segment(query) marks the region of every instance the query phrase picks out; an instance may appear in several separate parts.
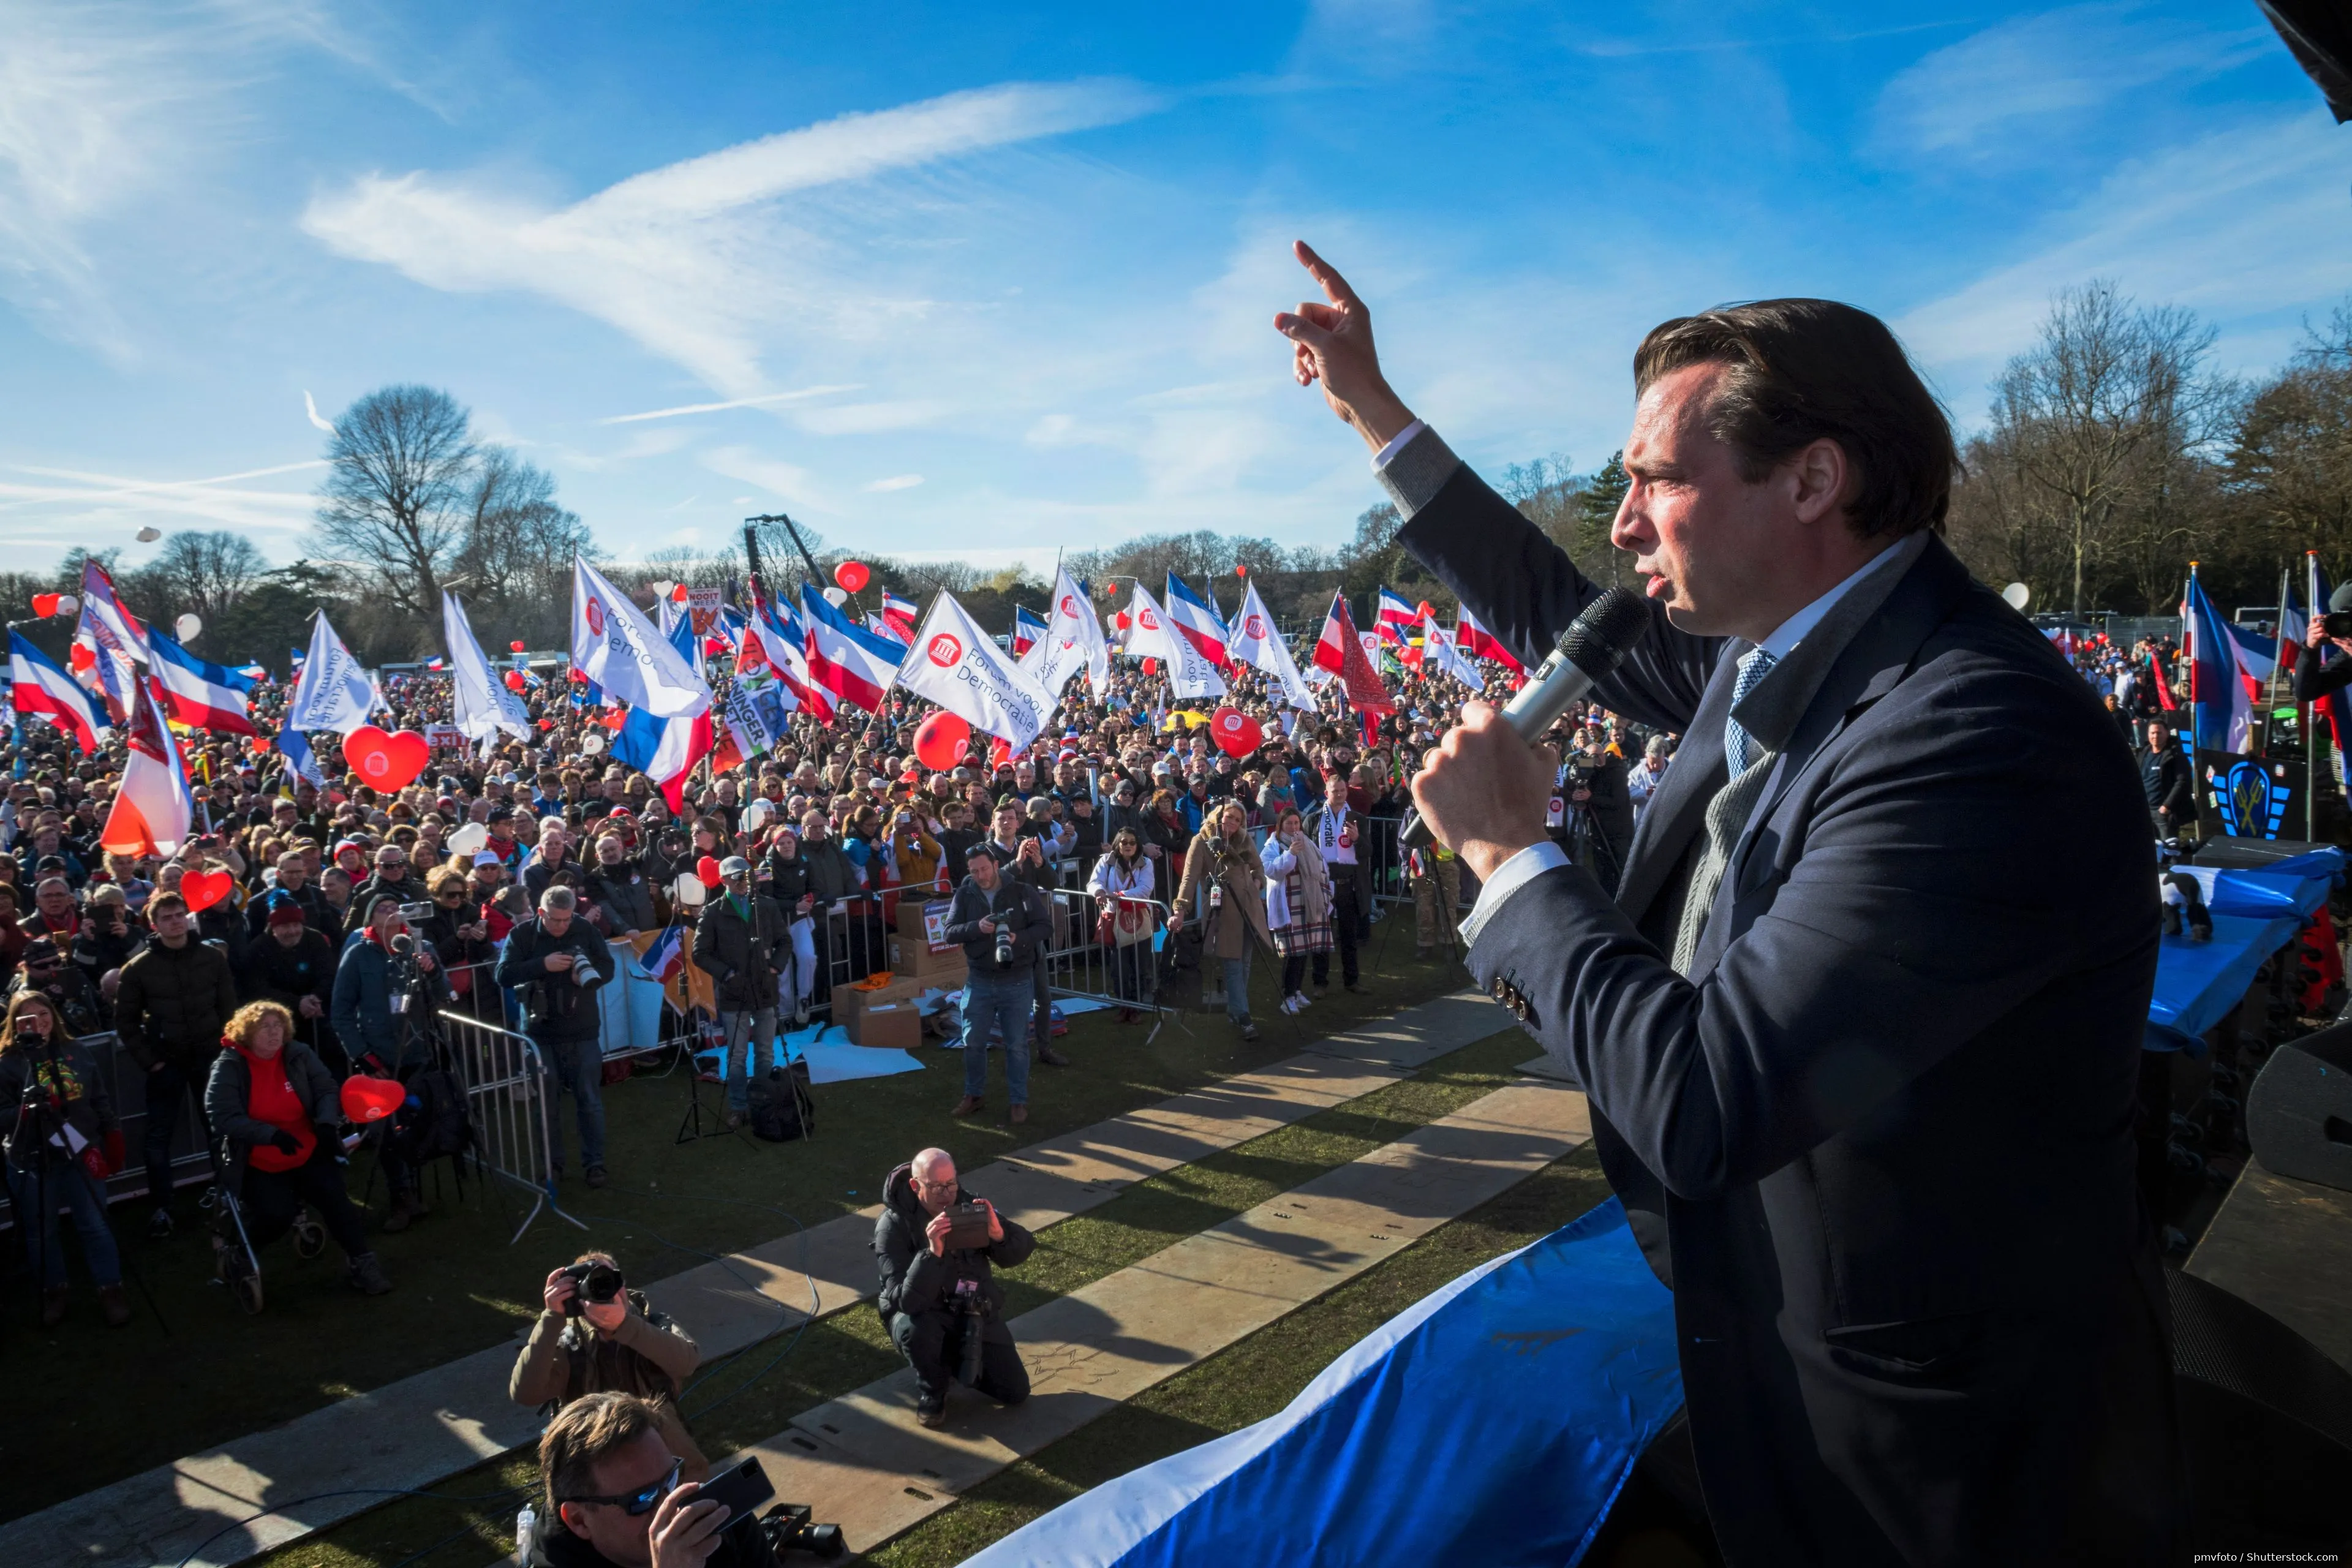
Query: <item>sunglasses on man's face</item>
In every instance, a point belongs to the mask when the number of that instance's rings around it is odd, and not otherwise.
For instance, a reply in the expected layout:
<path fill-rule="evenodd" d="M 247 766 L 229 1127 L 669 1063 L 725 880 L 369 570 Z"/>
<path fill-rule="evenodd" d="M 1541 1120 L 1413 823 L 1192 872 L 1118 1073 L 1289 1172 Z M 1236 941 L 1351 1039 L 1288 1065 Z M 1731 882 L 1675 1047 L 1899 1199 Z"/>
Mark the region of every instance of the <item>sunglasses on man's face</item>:
<path fill-rule="evenodd" d="M 662 1479 L 634 1493 L 615 1496 L 579 1496 L 558 1500 L 560 1503 L 598 1504 L 621 1508 L 630 1517 L 640 1517 L 651 1511 L 678 1485 L 684 1460 L 674 1458 L 670 1468 Z"/>

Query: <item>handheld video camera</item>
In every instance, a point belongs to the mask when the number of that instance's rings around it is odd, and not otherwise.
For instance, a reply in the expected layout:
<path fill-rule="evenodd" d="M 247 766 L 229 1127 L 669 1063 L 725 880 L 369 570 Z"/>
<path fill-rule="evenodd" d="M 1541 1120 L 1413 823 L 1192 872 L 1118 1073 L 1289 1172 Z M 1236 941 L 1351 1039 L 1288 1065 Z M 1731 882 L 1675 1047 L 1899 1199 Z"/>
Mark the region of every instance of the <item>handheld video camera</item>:
<path fill-rule="evenodd" d="M 771 1510 L 763 1520 L 755 1510 L 774 1495 L 774 1488 L 758 1459 L 748 1456 L 700 1484 L 696 1500 L 713 1500 L 727 1505 L 730 1517 L 721 1534 L 731 1539 L 731 1560 L 738 1563 L 775 1563 L 786 1551 L 803 1551 L 828 1560 L 842 1555 L 845 1546 L 838 1525 L 814 1523 L 810 1505 L 785 1502 Z"/>
<path fill-rule="evenodd" d="M 2325 635 L 2329 637 L 2352 637 L 2352 611 L 2325 613 L 2322 617 Z"/>
<path fill-rule="evenodd" d="M 577 1289 L 565 1301 L 564 1316 L 579 1318 L 587 1304 L 607 1305 L 618 1299 L 625 1286 L 625 1278 L 618 1268 L 601 1262 L 570 1264 L 562 1272 L 575 1281 Z"/>

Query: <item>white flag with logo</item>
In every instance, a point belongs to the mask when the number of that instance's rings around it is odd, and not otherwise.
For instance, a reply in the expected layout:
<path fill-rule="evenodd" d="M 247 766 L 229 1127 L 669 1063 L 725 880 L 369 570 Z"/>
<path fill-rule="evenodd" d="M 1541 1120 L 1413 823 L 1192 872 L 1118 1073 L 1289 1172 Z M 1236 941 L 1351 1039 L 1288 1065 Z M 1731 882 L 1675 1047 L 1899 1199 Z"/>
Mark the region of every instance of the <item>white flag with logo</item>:
<path fill-rule="evenodd" d="M 942 590 L 936 595 L 897 674 L 898 684 L 968 721 L 975 729 L 1002 738 L 1016 752 L 1027 747 L 1045 728 L 1056 700 L 977 626 L 952 595 Z"/>
<path fill-rule="evenodd" d="M 500 680 L 478 644 L 457 595 L 443 592 L 445 633 L 453 697 L 455 727 L 474 742 L 486 742 L 502 730 L 522 740 L 533 734 L 529 716 L 519 696 Z"/>
<path fill-rule="evenodd" d="M 288 727 L 301 731 L 333 731 L 346 735 L 368 724 L 381 699 L 372 676 L 359 665 L 320 611 L 316 615 L 312 636 L 296 689 L 288 710 Z"/>
<path fill-rule="evenodd" d="M 1450 676 L 1474 690 L 1483 691 L 1483 679 L 1473 664 L 1462 655 L 1452 637 L 1438 624 L 1433 613 L 1424 618 L 1422 627 L 1423 644 L 1423 669 L 1424 674 L 1439 673 Z"/>
<path fill-rule="evenodd" d="M 1317 707 L 1314 691 L 1297 666 L 1253 582 L 1247 584 L 1242 604 L 1229 626 L 1228 657 L 1238 664 L 1247 664 L 1274 678 L 1290 707 L 1311 710 Z"/>
<path fill-rule="evenodd" d="M 1130 657 L 1160 658 L 1166 663 L 1173 695 L 1185 699 L 1224 697 L 1227 688 L 1214 666 L 1188 640 L 1171 626 L 1165 612 L 1139 580 L 1129 611 L 1130 627 L 1126 651 Z"/>
<path fill-rule="evenodd" d="M 1109 678 L 1108 650 L 1101 624 L 1087 597 L 1066 570 L 1057 568 L 1052 610 L 1045 631 L 1020 662 L 1057 701 L 1070 677 L 1084 668 L 1097 700 L 1108 695 Z"/>
<path fill-rule="evenodd" d="M 571 655 L 572 664 L 610 698 L 626 701 L 631 707 L 662 719 L 693 716 L 709 710 L 710 689 L 677 650 L 625 596 L 583 559 L 575 557 Z"/>

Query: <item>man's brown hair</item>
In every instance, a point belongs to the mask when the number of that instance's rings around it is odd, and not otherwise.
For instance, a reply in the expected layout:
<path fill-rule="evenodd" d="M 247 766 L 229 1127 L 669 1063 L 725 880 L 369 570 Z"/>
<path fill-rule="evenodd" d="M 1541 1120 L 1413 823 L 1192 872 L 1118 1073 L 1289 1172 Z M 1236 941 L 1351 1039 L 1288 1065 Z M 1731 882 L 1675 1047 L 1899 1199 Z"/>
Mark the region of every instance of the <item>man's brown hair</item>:
<path fill-rule="evenodd" d="M 565 1405 L 548 1426 L 541 1438 L 539 1454 L 545 1490 L 548 1520 L 559 1521 L 561 1501 L 596 1495 L 599 1489 L 593 1473 L 594 1463 L 646 1433 L 657 1430 L 656 1414 L 647 1402 L 622 1392 L 600 1392 L 584 1395 Z"/>
<path fill-rule="evenodd" d="M 1947 416 L 1885 323 L 1864 310 L 1827 300 L 1783 299 L 1739 304 L 1664 321 L 1649 332 L 1633 357 L 1637 395 L 1664 375 L 1696 363 L 1727 366 L 1706 416 L 1707 428 L 1734 450 L 1747 482 L 1761 482 L 1777 465 L 1817 439 L 1832 439 L 1844 450 L 1856 483 L 1848 509 L 1848 521 L 1861 537 L 1943 529 L 1958 458 Z"/>

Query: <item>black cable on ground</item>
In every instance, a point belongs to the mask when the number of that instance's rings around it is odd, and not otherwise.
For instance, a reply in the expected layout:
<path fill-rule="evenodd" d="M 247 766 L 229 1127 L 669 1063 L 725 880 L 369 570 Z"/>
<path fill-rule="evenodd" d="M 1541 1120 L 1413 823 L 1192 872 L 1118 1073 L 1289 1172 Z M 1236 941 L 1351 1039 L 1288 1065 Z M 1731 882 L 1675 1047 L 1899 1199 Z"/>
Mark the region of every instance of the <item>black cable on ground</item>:
<path fill-rule="evenodd" d="M 191 1549 L 175 1567 L 184 1568 L 215 1542 L 261 1519 L 283 1513 L 315 1501 L 344 1497 L 369 1496 L 381 1498 L 413 1497 L 456 1503 L 493 1502 L 516 1498 L 538 1489 L 537 1480 L 521 1486 L 489 1494 L 455 1497 L 415 1489 L 386 1488 L 343 1489 L 303 1497 L 257 1510 L 246 1518 L 226 1525 Z"/>

